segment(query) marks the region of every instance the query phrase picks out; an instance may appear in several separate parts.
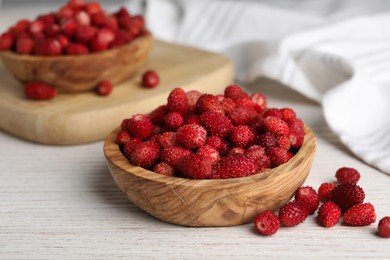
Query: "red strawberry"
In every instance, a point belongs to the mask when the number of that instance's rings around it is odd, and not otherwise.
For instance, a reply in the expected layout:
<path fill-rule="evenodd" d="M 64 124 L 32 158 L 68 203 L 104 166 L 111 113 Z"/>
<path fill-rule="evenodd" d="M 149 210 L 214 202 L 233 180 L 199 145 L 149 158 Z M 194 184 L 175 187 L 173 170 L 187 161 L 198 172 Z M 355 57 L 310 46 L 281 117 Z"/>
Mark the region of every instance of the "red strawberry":
<path fill-rule="evenodd" d="M 346 182 L 348 183 L 344 183 L 340 184 L 333 189 L 331 193 L 331 201 L 338 205 L 342 211 L 343 212 L 347 211 L 350 208 L 355 205 L 363 203 L 365 196 L 364 190 L 359 186 L 355 184 Z"/>
<path fill-rule="evenodd" d="M 191 113 L 189 113 L 185 115 L 184 124 L 192 124 L 201 125 L 201 123 L 199 121 L 199 116 L 195 114 Z"/>
<path fill-rule="evenodd" d="M 386 216 L 379 221 L 378 226 L 378 235 L 384 238 L 390 238 L 390 216 Z"/>
<path fill-rule="evenodd" d="M 247 94 L 248 93 L 243 92 L 242 96 L 234 100 L 235 105 L 236 107 L 240 107 L 250 109 L 256 111 L 254 112 L 258 112 L 255 110 L 255 105 L 252 100 Z"/>
<path fill-rule="evenodd" d="M 130 142 L 131 137 L 127 131 L 122 129 L 122 130 L 119 131 L 116 136 L 116 142 L 120 145 L 125 145 L 129 140 Z"/>
<path fill-rule="evenodd" d="M 260 134 L 257 139 L 257 143 L 261 146 L 265 148 L 267 148 L 276 147 L 277 145 L 276 135 L 272 133 L 268 132 L 265 133 L 261 134 Z"/>
<path fill-rule="evenodd" d="M 196 110 L 199 114 L 210 111 L 223 113 L 224 112 L 222 107 L 219 103 L 218 99 L 213 95 L 209 94 L 202 94 L 204 95 L 200 96 L 197 102 L 196 106 Z"/>
<path fill-rule="evenodd" d="M 19 36 L 22 33 L 27 32 L 28 29 L 31 23 L 31 22 L 25 19 L 21 19 L 23 20 L 19 20 L 13 28 L 13 33 L 14 31 L 15 36 Z"/>
<path fill-rule="evenodd" d="M 61 34 L 57 35 L 55 39 L 60 43 L 62 49 L 65 49 L 69 44 L 69 39 L 65 36 Z"/>
<path fill-rule="evenodd" d="M 85 8 L 86 12 L 90 15 L 97 13 L 102 11 L 102 8 L 99 2 L 94 1 L 90 1 L 92 2 L 86 3 Z"/>
<path fill-rule="evenodd" d="M 147 70 L 149 71 L 144 72 L 142 76 L 142 86 L 146 88 L 153 88 L 158 86 L 160 81 L 159 75 L 158 75 L 156 71 L 152 70 Z"/>
<path fill-rule="evenodd" d="M 184 156 L 191 154 L 192 152 L 191 150 L 178 146 L 172 146 L 174 147 L 170 147 L 164 148 L 162 152 L 161 153 L 161 161 L 165 162 L 172 166 L 174 168 L 178 167 L 177 166 L 178 161 Z"/>
<path fill-rule="evenodd" d="M 267 236 L 275 234 L 278 230 L 280 226 L 280 222 L 278 218 L 274 212 L 267 210 L 265 210 L 257 215 L 254 220 L 254 226 L 257 231 L 259 231 L 262 235 L 266 235 Z"/>
<path fill-rule="evenodd" d="M 74 14 L 74 10 L 68 6 L 64 6 L 62 7 L 58 10 L 56 14 L 57 18 L 62 19 L 66 19 L 71 18 Z"/>
<path fill-rule="evenodd" d="M 101 12 L 98 12 L 91 14 L 90 19 L 91 17 L 91 24 L 94 26 L 98 27 L 102 27 L 106 24 L 107 20 L 107 16 L 103 11 L 99 11 Z"/>
<path fill-rule="evenodd" d="M 223 137 L 227 137 L 230 133 L 233 127 L 232 123 L 231 123 L 230 119 L 223 114 L 218 112 L 208 111 L 209 112 L 202 113 L 199 118 L 199 119 L 201 123 L 205 128 L 208 132 L 209 135 L 216 135 L 223 138 Z"/>
<path fill-rule="evenodd" d="M 218 151 L 222 148 L 224 142 L 222 138 L 218 136 L 214 135 L 207 137 L 206 142 L 206 144 L 212 147 Z"/>
<path fill-rule="evenodd" d="M 360 173 L 355 169 L 354 168 L 342 167 L 337 170 L 336 173 L 335 177 L 337 178 L 338 183 L 342 183 L 349 182 L 355 184 L 359 181 L 360 177 Z"/>
<path fill-rule="evenodd" d="M 186 94 L 184 90 L 180 88 L 174 88 L 170 93 L 167 100 L 167 107 L 168 111 L 173 112 L 177 112 L 183 115 L 187 112 L 188 108 L 188 99 Z"/>
<path fill-rule="evenodd" d="M 15 40 L 13 34 L 9 32 L 4 32 L 0 37 L 0 51 L 3 50 L 9 50 L 13 45 Z"/>
<path fill-rule="evenodd" d="M 131 153 L 130 156 L 130 162 L 134 165 L 142 167 L 148 169 L 152 169 L 157 163 L 159 159 L 160 153 L 160 147 L 156 142 L 150 141 L 149 141 L 138 144 Z"/>
<path fill-rule="evenodd" d="M 265 111 L 267 107 L 267 100 L 265 96 L 263 94 L 259 93 L 253 93 L 250 97 L 253 103 L 254 103 L 254 107 L 257 112 L 261 113 Z"/>
<path fill-rule="evenodd" d="M 212 162 L 210 157 L 202 156 L 204 155 L 194 154 L 189 154 L 189 155 L 182 157 L 178 162 L 177 167 L 180 172 L 185 176 L 189 178 L 196 179 L 205 179 L 210 177 L 212 173 Z"/>
<path fill-rule="evenodd" d="M 136 137 L 131 139 L 125 143 L 123 151 L 124 154 L 127 159 L 130 160 L 131 154 L 138 145 L 142 143 L 142 140 L 140 138 Z"/>
<path fill-rule="evenodd" d="M 309 214 L 313 214 L 317 209 L 319 205 L 319 198 L 317 193 L 315 189 L 309 186 L 302 186 L 304 187 L 299 187 L 295 193 L 295 199 L 296 201 L 301 203 L 305 206 L 307 207 L 308 211 Z"/>
<path fill-rule="evenodd" d="M 157 140 L 160 146 L 164 148 L 175 146 L 177 146 L 178 145 L 177 140 L 177 136 L 176 132 L 166 132 L 158 136 L 158 140 Z"/>
<path fill-rule="evenodd" d="M 52 24 L 50 25 L 46 25 L 44 30 L 44 34 L 48 37 L 52 37 L 56 36 L 61 33 L 61 29 L 59 25 L 57 24 Z M 40 31 L 39 33 L 41 33 Z M 35 34 L 37 34 L 36 32 Z"/>
<path fill-rule="evenodd" d="M 255 134 L 254 132 L 249 126 L 245 125 L 240 125 L 233 128 L 230 134 L 230 140 L 233 145 L 239 147 L 243 147 L 243 148 L 253 143 L 255 139 Z"/>
<path fill-rule="evenodd" d="M 276 117 L 270 116 L 264 118 L 264 126 L 267 131 L 273 133 L 280 135 L 288 135 L 289 133 L 289 129 L 288 124 L 281 119 Z"/>
<path fill-rule="evenodd" d="M 302 120 L 298 118 L 294 119 L 291 120 L 287 122 L 289 127 L 290 133 L 303 134 L 304 134 L 304 124 Z"/>
<path fill-rule="evenodd" d="M 203 94 L 200 92 L 196 90 L 192 90 L 187 92 L 186 93 L 188 101 L 188 110 L 190 111 L 194 111 L 196 107 L 197 103 L 197 102 L 199 99 Z"/>
<path fill-rule="evenodd" d="M 54 39 L 48 39 L 44 41 L 42 48 L 40 48 L 41 53 L 39 54 L 46 56 L 58 56 L 62 54 L 62 49 L 61 45 L 58 40 Z"/>
<path fill-rule="evenodd" d="M 113 88 L 111 81 L 105 80 L 99 83 L 97 89 L 97 93 L 101 96 L 106 96 L 110 94 Z"/>
<path fill-rule="evenodd" d="M 168 176 L 174 176 L 174 171 L 173 167 L 172 167 L 168 164 L 164 162 L 160 162 L 162 163 L 158 163 L 153 169 L 154 172 Z"/>
<path fill-rule="evenodd" d="M 268 156 L 267 156 L 264 148 L 258 145 L 252 145 L 245 150 L 244 155 L 247 157 L 252 159 L 259 167 L 260 171 L 262 171 L 268 168 L 270 168 L 270 160 Z"/>
<path fill-rule="evenodd" d="M 284 135 L 276 135 L 276 147 L 278 147 L 282 148 L 286 150 L 289 150 L 291 146 L 291 142 L 289 137 Z"/>
<path fill-rule="evenodd" d="M 150 119 L 147 115 L 140 114 L 136 114 L 129 120 L 127 126 L 127 130 L 131 136 L 140 138 L 142 140 L 146 140 L 151 136 L 153 128 L 153 124 Z"/>
<path fill-rule="evenodd" d="M 166 113 L 167 110 L 166 105 L 161 105 L 152 111 L 149 115 L 149 117 L 153 123 L 153 124 L 161 126 L 164 125 L 164 117 Z"/>
<path fill-rule="evenodd" d="M 326 202 L 319 208 L 318 213 L 317 220 L 322 226 L 327 227 L 331 227 L 337 224 L 339 221 L 341 217 L 341 211 L 340 209 L 335 203 L 331 202 Z"/>
<path fill-rule="evenodd" d="M 105 27 L 106 27 L 114 31 L 122 31 L 119 28 L 119 26 L 117 18 L 116 19 L 115 15 L 110 15 L 106 17 Z"/>
<path fill-rule="evenodd" d="M 52 13 L 47 13 L 49 14 L 45 14 L 38 16 L 38 20 L 42 21 L 46 26 L 50 26 L 56 23 L 56 14 Z"/>
<path fill-rule="evenodd" d="M 318 191 L 318 193 L 320 201 L 325 202 L 330 200 L 330 195 L 332 191 L 337 185 L 333 183 L 322 183 L 319 188 Z"/>
<path fill-rule="evenodd" d="M 65 53 L 71 55 L 80 55 L 89 53 L 89 49 L 84 45 L 79 43 L 69 43 L 65 49 Z"/>
<path fill-rule="evenodd" d="M 281 223 L 285 226 L 290 227 L 295 226 L 305 221 L 308 215 L 308 211 L 306 207 L 296 201 L 292 201 L 284 205 L 279 209 L 278 216 Z"/>
<path fill-rule="evenodd" d="M 290 108 L 283 108 L 279 111 L 281 111 L 282 117 L 281 116 L 282 120 L 283 120 L 288 123 L 289 122 L 290 122 L 296 119 L 296 114 L 294 110 Z"/>
<path fill-rule="evenodd" d="M 90 42 L 90 46 L 92 50 L 96 52 L 101 51 L 103 51 L 109 48 L 110 43 L 114 40 L 115 36 L 114 32 L 107 28 L 103 28 L 97 31 L 97 32 Z"/>
<path fill-rule="evenodd" d="M 43 32 L 44 28 L 45 30 L 45 25 L 43 21 L 39 20 L 36 20 L 32 22 L 31 23 L 29 26 L 28 31 L 32 34 Z"/>
<path fill-rule="evenodd" d="M 144 28 L 145 22 L 143 16 L 139 15 L 135 15 L 137 16 L 133 16 L 131 20 L 131 24 L 129 28 L 129 30 L 132 34 L 136 36 L 140 35 L 143 28 Z"/>
<path fill-rule="evenodd" d="M 62 21 L 61 20 L 60 25 L 61 29 L 64 35 L 65 35 L 69 38 L 72 38 L 76 33 L 78 27 L 77 22 L 73 19 L 66 19 Z"/>
<path fill-rule="evenodd" d="M 233 100 L 234 100 L 242 96 L 243 92 L 243 90 L 237 85 L 229 85 L 231 86 L 227 86 L 224 91 L 224 96 Z"/>
<path fill-rule="evenodd" d="M 212 178 L 218 179 L 227 178 L 243 177 L 246 176 L 256 174 L 258 170 L 258 166 L 256 164 L 252 159 L 248 158 L 242 154 L 236 154 L 232 155 L 229 155 L 220 159 L 214 166 L 213 170 L 213 174 Z"/>
<path fill-rule="evenodd" d="M 268 117 L 270 116 L 282 119 L 282 113 L 280 109 L 276 108 L 270 108 L 266 110 L 263 115 L 264 117 Z"/>
<path fill-rule="evenodd" d="M 219 103 L 223 110 L 225 114 L 229 114 L 230 113 L 234 110 L 236 106 L 235 102 L 231 99 L 223 96 L 224 95 L 218 95 L 217 98 Z"/>
<path fill-rule="evenodd" d="M 41 82 L 30 82 L 25 84 L 24 91 L 27 98 L 37 100 L 47 100 L 51 99 L 57 95 L 57 90 L 48 85 Z"/>
<path fill-rule="evenodd" d="M 245 152 L 245 149 L 241 147 L 234 147 L 230 149 L 229 154 L 230 155 L 238 154 L 242 154 L 242 156 Z"/>
<path fill-rule="evenodd" d="M 28 36 L 18 37 L 16 44 L 16 52 L 20 54 L 31 54 L 33 51 L 35 46 L 35 42 Z"/>
<path fill-rule="evenodd" d="M 176 130 L 184 123 L 184 119 L 182 115 L 178 112 L 168 112 L 164 117 L 164 122 L 165 124 L 169 129 Z"/>
<path fill-rule="evenodd" d="M 78 26 L 75 32 L 75 38 L 79 44 L 80 43 L 86 44 L 88 43 L 92 40 L 95 35 L 97 31 L 97 28 L 92 26 L 86 26 L 88 25 L 83 26 Z"/>
<path fill-rule="evenodd" d="M 184 125 L 180 127 L 177 131 L 177 139 L 178 143 L 187 148 L 198 148 L 205 144 L 207 135 L 207 132 L 205 128 L 199 125 L 193 124 L 187 124 L 189 125 Z"/>
<path fill-rule="evenodd" d="M 362 204 L 359 204 L 355 205 L 347 210 L 344 214 L 343 217 L 344 223 L 351 226 L 364 226 L 369 225 L 375 222 L 376 218 L 375 209 L 371 203 L 366 203 Z"/>
<path fill-rule="evenodd" d="M 237 106 L 228 114 L 228 116 L 234 126 L 241 125 L 247 125 L 249 124 L 256 118 L 257 114 L 256 110 L 245 107 L 241 107 Z"/>
<path fill-rule="evenodd" d="M 290 130 L 289 141 L 290 139 L 290 144 L 292 148 L 298 148 L 302 146 L 304 139 L 304 132 L 291 132 Z"/>
<path fill-rule="evenodd" d="M 276 167 L 280 165 L 285 163 L 291 159 L 293 155 L 287 150 L 282 148 L 276 147 L 272 147 L 267 149 L 267 154 L 270 159 L 271 165 L 271 167 Z"/>
<path fill-rule="evenodd" d="M 81 26 L 89 26 L 91 24 L 91 20 L 90 16 L 87 12 L 83 11 L 80 11 L 76 13 L 75 18 L 76 22 Z"/>
<path fill-rule="evenodd" d="M 211 158 L 212 164 L 216 163 L 220 158 L 219 152 L 214 148 L 208 145 L 203 145 L 197 150 L 196 154 L 199 155 L 200 155 Z"/>

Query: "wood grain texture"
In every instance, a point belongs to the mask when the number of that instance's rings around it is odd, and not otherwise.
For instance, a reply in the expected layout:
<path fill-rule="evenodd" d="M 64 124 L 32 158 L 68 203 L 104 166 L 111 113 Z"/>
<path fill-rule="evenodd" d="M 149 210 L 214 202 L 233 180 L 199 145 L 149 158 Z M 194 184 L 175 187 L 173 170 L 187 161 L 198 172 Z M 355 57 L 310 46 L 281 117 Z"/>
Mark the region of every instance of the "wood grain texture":
<path fill-rule="evenodd" d="M 147 34 L 123 46 L 105 51 L 81 55 L 66 55 L 49 57 L 33 55 L 22 55 L 9 51 L 0 51 L 0 57 L 6 69 L 17 79 L 22 82 L 37 81 L 42 81 L 54 87 L 59 91 L 65 93 L 72 93 L 83 92 L 94 89 L 103 80 L 110 80 L 114 85 L 132 76 L 138 71 L 148 58 L 152 44 L 152 34 Z"/>
<path fill-rule="evenodd" d="M 134 77 L 121 83 L 116 86 L 110 96 L 104 97 L 99 96 L 92 92 L 72 94 L 62 94 L 49 101 L 35 101 L 27 100 L 24 96 L 22 86 L 0 65 L 0 118 L 0 129 L 22 138 L 35 142 L 47 144 L 65 145 L 85 143 L 103 139 L 115 128 L 120 124 L 121 120 L 133 114 L 146 112 L 160 104 L 165 103 L 170 90 L 176 87 L 181 87 L 186 90 L 197 89 L 203 92 L 220 93 L 222 89 L 232 82 L 233 76 L 233 67 L 230 61 L 224 56 L 210 52 L 160 41 L 155 41 L 150 58 Z M 140 86 L 141 73 L 147 69 L 155 69 L 161 77 L 161 83 L 156 89 L 147 89 Z"/>
<path fill-rule="evenodd" d="M 315 153 L 316 141 L 313 132 L 305 125 L 305 140 L 299 151 L 289 162 L 267 171 L 246 177 L 217 180 L 198 180 L 161 175 L 133 165 L 124 157 L 115 141 L 117 130 L 110 134 L 105 140 L 104 151 L 110 171 L 115 181 L 121 190 L 126 193 L 131 202 L 157 218 L 170 223 L 186 226 L 231 226 L 245 224 L 251 222 L 258 213 L 266 209 L 274 211 L 291 199 L 297 188 L 303 184 L 310 170 Z"/>

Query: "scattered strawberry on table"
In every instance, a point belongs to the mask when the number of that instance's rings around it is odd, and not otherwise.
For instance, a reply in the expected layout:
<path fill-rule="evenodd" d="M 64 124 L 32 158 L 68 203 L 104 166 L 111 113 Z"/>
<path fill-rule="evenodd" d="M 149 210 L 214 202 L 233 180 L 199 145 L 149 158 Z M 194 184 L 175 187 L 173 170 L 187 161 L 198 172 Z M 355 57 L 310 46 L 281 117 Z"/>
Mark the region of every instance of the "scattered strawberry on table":
<path fill-rule="evenodd" d="M 242 177 L 259 173 L 288 162 L 300 148 L 304 140 L 304 125 L 291 108 L 267 108 L 267 100 L 261 93 L 248 94 L 237 85 L 231 85 L 225 88 L 224 94 L 216 95 L 202 93 L 193 90 L 187 92 L 180 88 L 172 89 L 165 104 L 156 108 L 148 114 L 138 114 L 123 120 L 120 130 L 117 135 L 117 141 L 125 157 L 133 164 L 166 175 L 198 179 L 217 179 Z"/>

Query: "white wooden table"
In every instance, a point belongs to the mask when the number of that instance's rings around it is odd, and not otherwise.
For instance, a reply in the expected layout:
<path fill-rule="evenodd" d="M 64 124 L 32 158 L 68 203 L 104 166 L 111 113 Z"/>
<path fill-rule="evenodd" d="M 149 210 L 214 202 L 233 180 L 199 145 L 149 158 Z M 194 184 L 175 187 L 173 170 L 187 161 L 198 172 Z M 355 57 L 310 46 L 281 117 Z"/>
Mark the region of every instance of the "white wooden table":
<path fill-rule="evenodd" d="M 102 142 L 76 146 L 48 146 L 27 142 L 1 132 L 0 134 L 0 259 L 85 259 L 190 258 L 197 259 L 222 258 L 274 258 L 283 257 L 316 258 L 364 258 L 373 259 L 390 257 L 390 240 L 377 237 L 376 233 L 377 223 L 366 227 L 351 227 L 340 224 L 329 229 L 318 226 L 311 215 L 304 223 L 292 228 L 282 227 L 273 237 L 264 237 L 253 231 L 252 224 L 232 227 L 212 228 L 195 228 L 183 227 L 165 223 L 147 214 L 129 202 L 124 194 L 120 192 L 107 170 L 102 150 Z M 298 114 L 314 131 L 318 140 L 317 154 L 310 174 L 305 184 L 318 188 L 321 183 L 333 181 L 336 169 L 343 166 L 356 167 L 362 174 L 360 184 L 366 192 L 366 199 L 376 207 L 378 218 L 390 214 L 390 177 L 366 165 L 346 150 L 326 125 L 319 106 L 299 95 L 271 81 L 262 80 L 253 86 L 246 86 L 249 91 L 257 90 L 266 94 L 271 107 L 292 107 Z"/>

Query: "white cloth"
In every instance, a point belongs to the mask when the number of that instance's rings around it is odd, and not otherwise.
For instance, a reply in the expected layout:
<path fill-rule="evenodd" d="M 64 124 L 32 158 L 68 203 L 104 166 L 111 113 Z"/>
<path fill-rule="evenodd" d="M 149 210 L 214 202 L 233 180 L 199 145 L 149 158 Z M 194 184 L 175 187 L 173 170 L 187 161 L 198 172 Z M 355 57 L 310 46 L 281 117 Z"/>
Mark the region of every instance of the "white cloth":
<path fill-rule="evenodd" d="M 231 58 L 236 68 L 237 81 L 247 82 L 255 80 L 258 76 L 265 76 L 279 81 L 308 97 L 322 104 L 327 123 L 349 149 L 364 161 L 390 175 L 390 1 L 386 0 L 302 0 L 214 1 L 194 0 L 148 0 L 145 12 L 148 26 L 157 37 L 166 40 L 199 47 L 224 53 Z"/>

